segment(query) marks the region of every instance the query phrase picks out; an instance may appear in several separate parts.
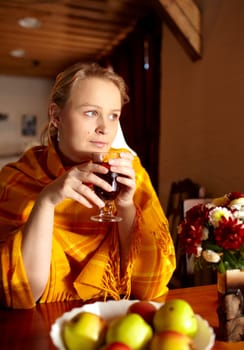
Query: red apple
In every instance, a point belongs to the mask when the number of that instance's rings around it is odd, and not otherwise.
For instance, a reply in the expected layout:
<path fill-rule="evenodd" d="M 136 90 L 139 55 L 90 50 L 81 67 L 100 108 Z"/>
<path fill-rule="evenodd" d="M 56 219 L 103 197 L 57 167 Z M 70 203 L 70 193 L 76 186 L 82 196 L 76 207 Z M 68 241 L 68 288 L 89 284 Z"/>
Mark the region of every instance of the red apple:
<path fill-rule="evenodd" d="M 132 350 L 132 348 L 125 344 L 121 342 L 114 342 L 112 343 L 111 343 L 107 345 L 106 344 L 104 348 L 101 349 L 104 350 Z"/>
<path fill-rule="evenodd" d="M 196 349 L 196 348 L 193 342 L 192 338 L 184 334 L 178 332 L 172 331 L 164 331 L 159 333 L 155 333 L 152 338 L 150 344 L 150 350 L 192 350 Z"/>
<path fill-rule="evenodd" d="M 154 316 L 157 309 L 156 306 L 151 303 L 147 301 L 136 301 L 130 305 L 127 311 L 127 313 L 136 313 L 140 315 L 145 321 L 151 325 L 152 325 Z"/>

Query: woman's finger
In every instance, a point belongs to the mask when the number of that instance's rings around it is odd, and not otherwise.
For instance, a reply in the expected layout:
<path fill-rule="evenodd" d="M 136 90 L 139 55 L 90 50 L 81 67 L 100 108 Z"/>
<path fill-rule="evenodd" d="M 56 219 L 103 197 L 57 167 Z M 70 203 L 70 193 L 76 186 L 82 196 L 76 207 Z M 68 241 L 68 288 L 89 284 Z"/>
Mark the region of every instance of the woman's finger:
<path fill-rule="evenodd" d="M 85 206 L 89 208 L 91 208 L 93 207 L 92 203 L 96 205 L 100 208 L 104 206 L 104 202 L 100 199 L 90 187 L 85 184 L 81 183 L 80 183 L 79 187 L 74 189 L 73 199 L 77 201 Z"/>

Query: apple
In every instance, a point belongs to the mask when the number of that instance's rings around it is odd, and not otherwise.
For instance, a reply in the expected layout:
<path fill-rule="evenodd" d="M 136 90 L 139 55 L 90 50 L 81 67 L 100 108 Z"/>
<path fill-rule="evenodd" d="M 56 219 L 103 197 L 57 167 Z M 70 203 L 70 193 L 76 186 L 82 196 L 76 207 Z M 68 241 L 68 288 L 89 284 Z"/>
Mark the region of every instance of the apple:
<path fill-rule="evenodd" d="M 90 312 L 81 312 L 69 320 L 64 323 L 63 330 L 63 339 L 67 349 L 70 350 L 78 350 L 82 349 L 91 350 L 97 350 L 102 345 L 104 341 L 107 328 L 107 322 L 100 316 Z"/>
<path fill-rule="evenodd" d="M 154 316 L 153 322 L 154 328 L 156 332 L 168 331 L 169 330 L 178 332 L 189 336 L 194 337 L 197 331 L 197 320 L 193 310 L 189 303 L 182 299 L 171 299 L 173 300 L 166 301 L 156 312 Z"/>
<path fill-rule="evenodd" d="M 140 350 L 144 349 L 147 345 L 153 334 L 152 327 L 138 314 L 134 313 L 130 313 L 122 316 L 113 320 L 109 325 L 106 335 L 106 345 L 115 342 L 122 342 L 130 347 L 134 350 Z"/>
<path fill-rule="evenodd" d="M 184 334 L 178 332 L 172 331 L 163 331 L 165 332 L 155 333 L 153 336 L 151 340 L 149 349 L 152 350 L 192 350 L 196 349 L 193 342 L 192 338 Z"/>
<path fill-rule="evenodd" d="M 127 313 L 136 313 L 140 315 L 145 321 L 151 325 L 152 325 L 154 315 L 157 309 L 156 306 L 151 303 L 147 301 L 137 301 L 132 304 L 131 304 L 127 310 Z"/>
<path fill-rule="evenodd" d="M 104 350 L 133 350 L 132 348 L 125 344 L 121 342 L 113 342 L 115 343 L 111 343 L 105 346 Z"/>

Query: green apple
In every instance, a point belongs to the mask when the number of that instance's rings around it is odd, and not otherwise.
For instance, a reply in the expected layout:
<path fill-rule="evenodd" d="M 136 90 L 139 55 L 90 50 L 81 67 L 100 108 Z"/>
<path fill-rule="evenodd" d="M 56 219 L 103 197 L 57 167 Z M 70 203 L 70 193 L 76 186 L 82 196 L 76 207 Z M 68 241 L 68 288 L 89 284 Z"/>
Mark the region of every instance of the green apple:
<path fill-rule="evenodd" d="M 118 318 L 114 320 L 109 324 L 106 336 L 106 343 L 109 344 L 115 342 L 122 342 L 134 350 L 140 350 L 145 349 L 147 345 L 153 334 L 152 328 L 139 314 L 133 313 L 129 313 Z"/>
<path fill-rule="evenodd" d="M 79 350 L 83 349 L 88 350 L 97 350 L 102 345 L 104 341 L 107 328 L 107 322 L 100 316 L 90 312 L 81 312 L 66 322 L 63 327 L 63 338 L 65 345 L 68 350 Z"/>
<path fill-rule="evenodd" d="M 182 299 L 171 299 L 173 300 L 166 301 L 156 312 L 154 316 L 153 323 L 156 332 L 160 332 L 168 330 L 179 332 L 189 336 L 194 337 L 197 331 L 197 320 L 193 310 L 189 303 Z"/>
<path fill-rule="evenodd" d="M 127 313 L 138 313 L 145 321 L 151 325 L 153 324 L 153 318 L 157 309 L 155 305 L 154 305 L 148 301 L 135 301 L 135 302 L 131 304 L 127 310 Z"/>
<path fill-rule="evenodd" d="M 165 332 L 155 333 L 153 336 L 151 340 L 149 349 L 152 350 L 191 350 L 195 349 L 195 347 L 192 338 L 184 334 L 173 331 L 163 331 Z"/>

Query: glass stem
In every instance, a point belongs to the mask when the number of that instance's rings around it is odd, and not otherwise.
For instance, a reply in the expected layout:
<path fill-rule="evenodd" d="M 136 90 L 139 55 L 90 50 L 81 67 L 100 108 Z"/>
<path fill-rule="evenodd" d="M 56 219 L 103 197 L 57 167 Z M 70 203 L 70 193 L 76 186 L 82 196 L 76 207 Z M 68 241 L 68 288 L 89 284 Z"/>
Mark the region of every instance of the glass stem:
<path fill-rule="evenodd" d="M 105 200 L 105 205 L 104 207 L 100 209 L 100 216 L 112 216 L 113 214 L 114 208 L 114 204 L 112 200 L 107 200 L 106 202 Z"/>

